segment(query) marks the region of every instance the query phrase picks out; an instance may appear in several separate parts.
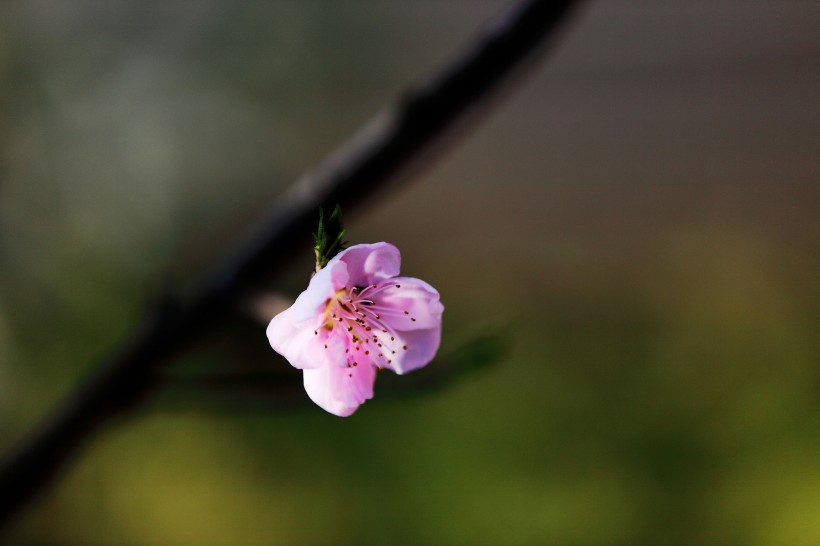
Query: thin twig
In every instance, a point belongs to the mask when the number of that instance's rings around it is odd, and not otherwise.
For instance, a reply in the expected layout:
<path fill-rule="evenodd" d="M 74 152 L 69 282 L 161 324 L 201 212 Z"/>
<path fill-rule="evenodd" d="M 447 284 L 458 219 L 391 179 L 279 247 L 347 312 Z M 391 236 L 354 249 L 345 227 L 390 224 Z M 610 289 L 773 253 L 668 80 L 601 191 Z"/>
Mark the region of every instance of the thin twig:
<path fill-rule="evenodd" d="M 424 153 L 440 149 L 442 136 L 500 86 L 519 65 L 550 38 L 574 2 L 570 0 L 528 0 L 517 4 L 486 27 L 475 43 L 427 81 L 391 106 L 341 149 L 285 193 L 259 225 L 238 241 L 187 295 L 168 299 L 142 321 L 142 327 L 59 407 L 57 411 L 6 457 L 0 466 L 0 529 L 53 477 L 69 457 L 102 422 L 135 406 L 152 391 L 157 369 L 178 352 L 205 338 L 232 306 L 263 279 L 281 271 L 295 253 L 305 249 L 296 246 L 304 240 L 293 235 L 310 233 L 318 207 L 339 204 L 348 210 L 389 181 Z"/>

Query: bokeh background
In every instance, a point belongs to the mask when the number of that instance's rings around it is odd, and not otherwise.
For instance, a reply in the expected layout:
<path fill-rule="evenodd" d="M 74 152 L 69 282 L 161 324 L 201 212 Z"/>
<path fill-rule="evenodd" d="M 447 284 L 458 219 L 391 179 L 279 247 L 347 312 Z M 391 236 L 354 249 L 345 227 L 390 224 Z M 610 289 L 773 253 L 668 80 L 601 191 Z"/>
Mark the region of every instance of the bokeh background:
<path fill-rule="evenodd" d="M 610 0 L 588 3 L 547 59 L 447 154 L 405 186 L 347 218 L 351 242 L 391 241 L 403 249 L 405 274 L 424 278 L 440 290 L 445 306 L 445 347 L 484 331 L 499 331 L 510 349 L 496 364 L 417 397 L 394 396 L 383 388 L 350 419 L 338 419 L 309 404 L 279 409 L 156 403 L 94 437 L 49 490 L 18 519 L 4 543 L 65 545 L 382 544 L 820 544 L 820 85 L 820 4 L 810 0 L 690 0 L 685 2 Z M 189 281 L 304 171 L 317 163 L 395 96 L 453 55 L 506 1 L 486 0 L 103 1 L 7 0 L 0 6 L 0 449 L 7 450 L 129 333 L 148 304 L 166 289 Z M 294 296 L 308 277 L 310 248 L 276 289 Z M 222 353 L 196 358 L 239 366 L 244 353 Z"/>

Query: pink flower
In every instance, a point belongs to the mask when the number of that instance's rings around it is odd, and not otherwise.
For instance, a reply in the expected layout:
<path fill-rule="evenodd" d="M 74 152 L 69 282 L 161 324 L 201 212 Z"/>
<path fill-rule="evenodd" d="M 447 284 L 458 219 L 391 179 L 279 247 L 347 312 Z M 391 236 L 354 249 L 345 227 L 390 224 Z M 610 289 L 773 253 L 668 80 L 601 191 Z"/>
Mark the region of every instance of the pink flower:
<path fill-rule="evenodd" d="M 323 409 L 339 416 L 348 416 L 373 395 L 373 387 L 377 370 L 388 368 L 401 375 L 427 365 L 437 352 L 440 342 L 443 306 L 435 289 L 417 278 L 398 277 L 401 259 L 399 250 L 390 243 L 354 245 L 336 255 L 311 280 L 307 289 L 299 296 L 291 307 L 274 317 L 267 328 L 267 335 L 272 347 L 295 367 L 304 371 L 304 384 L 309 397 Z"/>

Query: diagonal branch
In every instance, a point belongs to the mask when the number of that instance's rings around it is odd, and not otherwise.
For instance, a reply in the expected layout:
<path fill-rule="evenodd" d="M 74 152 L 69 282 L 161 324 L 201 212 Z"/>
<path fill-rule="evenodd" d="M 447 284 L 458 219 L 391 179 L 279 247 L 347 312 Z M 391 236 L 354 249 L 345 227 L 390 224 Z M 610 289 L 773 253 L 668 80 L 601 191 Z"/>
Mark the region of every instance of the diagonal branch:
<path fill-rule="evenodd" d="M 302 240 L 294 234 L 310 233 L 318 207 L 340 204 L 347 210 L 387 183 L 392 181 L 423 154 L 441 149 L 441 138 L 503 83 L 508 82 L 513 71 L 550 39 L 575 2 L 568 0 L 526 0 L 518 3 L 485 28 L 472 45 L 427 81 L 398 100 L 317 169 L 287 191 L 257 227 L 239 240 L 187 295 L 170 298 L 149 314 L 130 340 L 100 366 L 52 415 L 1 462 L 0 467 L 0 529 L 39 491 L 43 488 L 89 435 L 110 417 L 124 414 L 152 393 L 157 369 L 176 354 L 208 336 L 231 307 L 264 279 L 282 271 Z"/>

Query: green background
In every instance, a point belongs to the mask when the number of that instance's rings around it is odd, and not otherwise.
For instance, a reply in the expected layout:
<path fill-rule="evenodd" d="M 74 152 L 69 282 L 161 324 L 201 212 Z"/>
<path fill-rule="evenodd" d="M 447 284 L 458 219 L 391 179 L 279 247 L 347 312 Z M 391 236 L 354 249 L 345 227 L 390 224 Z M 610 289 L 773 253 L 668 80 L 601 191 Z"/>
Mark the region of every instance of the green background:
<path fill-rule="evenodd" d="M 586 4 L 546 62 L 540 64 L 438 160 L 428 159 L 409 184 L 364 206 L 346 222 L 351 242 L 391 241 L 403 251 L 403 272 L 436 285 L 445 304 L 444 349 L 453 350 L 482 332 L 499 332 L 507 353 L 495 364 L 413 397 L 380 375 L 375 398 L 346 420 L 307 404 L 267 407 L 175 397 L 173 392 L 95 436 L 4 538 L 14 545 L 435 544 L 820 544 L 820 138 L 819 3 L 787 0 L 654 2 L 622 0 Z M 0 5 L 0 445 L 6 451 L 128 334 L 146 307 L 168 287 L 186 283 L 289 186 L 402 91 L 449 58 L 504 1 L 83 1 L 11 0 Z M 287 366 L 272 353 L 243 349 L 246 338 L 264 346 L 264 320 L 218 351 L 207 346 L 178 365 L 190 371 L 210 366 Z M 311 250 L 273 290 L 294 297 L 308 281 Z"/>

